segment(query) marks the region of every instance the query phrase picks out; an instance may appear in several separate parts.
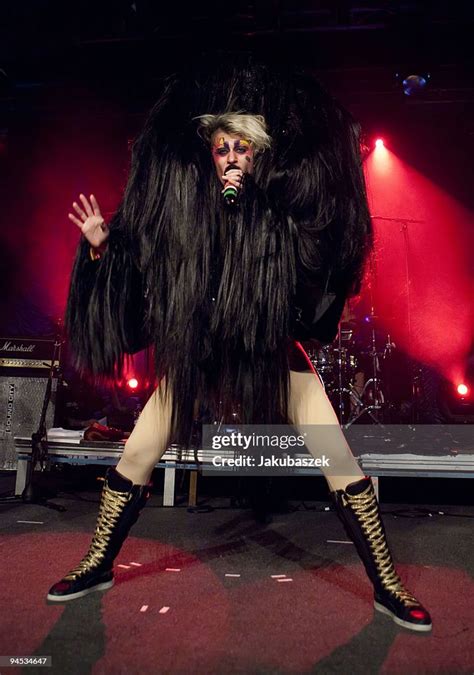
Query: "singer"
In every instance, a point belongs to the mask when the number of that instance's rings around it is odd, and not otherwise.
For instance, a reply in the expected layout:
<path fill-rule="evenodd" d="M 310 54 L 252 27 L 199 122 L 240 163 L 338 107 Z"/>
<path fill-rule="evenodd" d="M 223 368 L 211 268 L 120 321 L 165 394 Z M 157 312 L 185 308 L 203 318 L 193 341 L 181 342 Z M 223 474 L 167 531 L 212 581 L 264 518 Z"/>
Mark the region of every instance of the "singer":
<path fill-rule="evenodd" d="M 332 428 L 331 443 L 318 439 L 307 446 L 313 457 L 327 456 L 332 473 L 322 467 L 338 514 L 361 559 L 374 589 L 374 607 L 414 632 L 431 630 L 430 614 L 403 585 L 393 563 L 371 480 L 363 475 L 349 447 L 317 374 L 311 371 L 300 341 L 313 337 L 323 342 L 333 341 L 346 297 L 358 292 L 372 233 L 359 151 L 358 128 L 349 115 L 313 79 L 298 69 L 258 63 L 246 57 L 239 63 L 192 70 L 170 81 L 134 144 L 131 171 L 123 200 L 111 223 L 105 223 L 96 198 L 81 195 L 70 216 L 82 234 L 71 280 L 66 324 L 78 369 L 99 375 L 119 373 L 125 355 L 152 345 L 158 385 L 141 414 L 116 468 L 108 470 L 102 494 L 96 530 L 84 559 L 49 590 L 49 601 L 67 601 L 113 586 L 113 562 L 146 501 L 151 472 L 170 442 L 189 444 L 196 399 L 220 419 L 245 423 L 319 425 Z"/>

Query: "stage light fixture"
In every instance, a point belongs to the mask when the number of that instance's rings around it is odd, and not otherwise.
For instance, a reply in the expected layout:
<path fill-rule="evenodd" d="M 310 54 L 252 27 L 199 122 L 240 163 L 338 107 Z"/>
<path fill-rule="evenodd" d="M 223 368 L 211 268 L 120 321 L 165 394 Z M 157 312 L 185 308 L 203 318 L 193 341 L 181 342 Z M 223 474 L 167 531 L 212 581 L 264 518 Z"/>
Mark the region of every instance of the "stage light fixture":
<path fill-rule="evenodd" d="M 384 147 L 384 140 L 381 138 L 377 138 L 375 142 L 375 146 L 376 148 L 380 148 Z"/>
<path fill-rule="evenodd" d="M 469 389 L 467 385 L 463 383 L 461 383 L 457 385 L 456 390 L 459 396 L 464 397 L 469 393 Z"/>
<path fill-rule="evenodd" d="M 133 390 L 138 388 L 138 380 L 135 378 L 130 378 L 127 382 L 128 387 Z"/>
<path fill-rule="evenodd" d="M 411 74 L 402 81 L 404 94 L 408 96 L 415 96 L 421 93 L 426 86 L 429 78 L 429 73 L 426 77 L 418 74 Z"/>

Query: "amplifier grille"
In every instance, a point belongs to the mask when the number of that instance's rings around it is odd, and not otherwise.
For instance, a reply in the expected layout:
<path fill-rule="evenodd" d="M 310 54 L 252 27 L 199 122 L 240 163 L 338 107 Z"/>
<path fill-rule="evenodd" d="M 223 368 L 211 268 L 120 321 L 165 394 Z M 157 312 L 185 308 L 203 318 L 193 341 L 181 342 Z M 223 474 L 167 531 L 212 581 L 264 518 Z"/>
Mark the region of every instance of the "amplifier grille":
<path fill-rule="evenodd" d="M 45 392 L 48 380 L 46 378 L 28 377 L 0 376 L 0 469 L 5 470 L 16 469 L 17 461 L 14 446 L 14 436 L 30 436 L 38 427 Z M 57 378 L 53 378 L 51 398 L 46 415 L 46 428 L 53 427 L 56 401 L 57 383 Z"/>

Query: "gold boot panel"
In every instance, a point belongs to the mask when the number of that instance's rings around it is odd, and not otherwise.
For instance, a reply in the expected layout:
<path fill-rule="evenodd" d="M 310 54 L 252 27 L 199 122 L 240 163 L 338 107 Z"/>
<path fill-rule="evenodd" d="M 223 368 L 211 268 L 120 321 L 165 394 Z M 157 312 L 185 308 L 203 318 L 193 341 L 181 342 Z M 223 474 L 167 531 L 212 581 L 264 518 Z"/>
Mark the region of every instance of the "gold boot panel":
<path fill-rule="evenodd" d="M 384 589 L 391 593 L 407 606 L 418 606 L 419 604 L 415 597 L 403 587 L 401 580 L 395 569 L 383 530 L 382 524 L 378 510 L 378 505 L 372 483 L 360 495 L 352 495 L 343 492 L 343 503 L 349 505 L 361 526 L 363 532 L 371 550 L 379 579 Z"/>
<path fill-rule="evenodd" d="M 116 526 L 118 520 L 125 506 L 131 497 L 131 493 L 124 493 L 111 490 L 107 485 L 104 485 L 101 498 L 96 528 L 93 539 L 90 545 L 89 550 L 79 564 L 63 578 L 67 580 L 74 580 L 96 567 L 103 561 L 109 545 L 111 536 Z"/>

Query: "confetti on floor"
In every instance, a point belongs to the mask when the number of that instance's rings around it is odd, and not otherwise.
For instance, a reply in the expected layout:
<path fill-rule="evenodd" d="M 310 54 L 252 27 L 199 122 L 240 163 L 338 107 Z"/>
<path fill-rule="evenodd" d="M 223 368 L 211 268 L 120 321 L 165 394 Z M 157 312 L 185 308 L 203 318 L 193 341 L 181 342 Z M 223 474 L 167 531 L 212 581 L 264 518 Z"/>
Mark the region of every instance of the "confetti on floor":
<path fill-rule="evenodd" d="M 148 608 L 148 605 L 143 605 L 140 610 L 140 612 L 146 612 Z"/>
<path fill-rule="evenodd" d="M 241 576 L 240 574 L 226 573 L 225 576 L 228 577 L 235 577 L 237 578 Z"/>
<path fill-rule="evenodd" d="M 278 577 L 277 582 L 281 583 L 282 582 L 291 582 L 294 580 L 291 578 L 279 578 Z"/>
<path fill-rule="evenodd" d="M 132 566 L 140 567 L 143 566 L 139 563 L 134 562 L 130 562 L 131 567 Z"/>
<path fill-rule="evenodd" d="M 163 614 L 167 613 L 170 608 L 170 607 L 165 606 L 163 607 L 159 610 L 160 615 L 161 614 Z"/>
<path fill-rule="evenodd" d="M 22 520 L 18 520 L 17 523 L 28 524 L 44 524 L 44 521 L 38 521 Z"/>
<path fill-rule="evenodd" d="M 271 575 L 271 578 L 276 579 L 278 579 L 286 577 L 286 574 L 277 574 L 275 575 Z"/>
<path fill-rule="evenodd" d="M 182 570 L 179 568 L 165 568 L 165 571 L 170 572 L 179 572 Z"/>
<path fill-rule="evenodd" d="M 130 566 L 122 564 L 118 564 L 120 565 L 117 565 L 117 567 L 124 569 L 130 569 Z"/>

